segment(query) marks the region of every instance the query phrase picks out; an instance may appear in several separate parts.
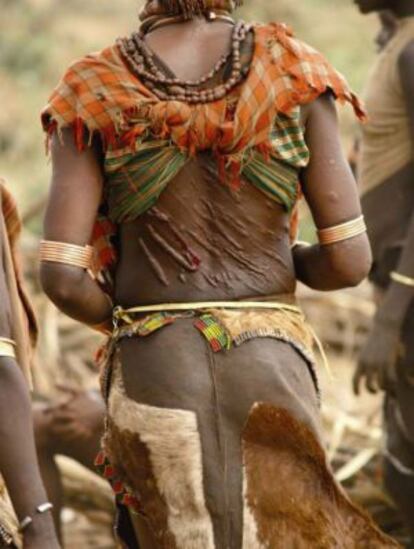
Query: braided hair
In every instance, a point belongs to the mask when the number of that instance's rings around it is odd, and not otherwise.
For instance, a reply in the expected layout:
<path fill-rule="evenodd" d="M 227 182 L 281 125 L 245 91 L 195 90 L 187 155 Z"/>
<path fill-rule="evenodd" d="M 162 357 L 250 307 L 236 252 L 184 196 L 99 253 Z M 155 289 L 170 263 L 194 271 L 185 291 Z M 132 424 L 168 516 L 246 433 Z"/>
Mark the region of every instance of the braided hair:
<path fill-rule="evenodd" d="M 232 12 L 234 9 L 242 4 L 243 0 L 148 0 L 144 10 L 148 14 L 162 13 L 172 15 L 181 15 L 186 19 L 190 19 L 204 14 L 210 10 L 216 10 Z"/>

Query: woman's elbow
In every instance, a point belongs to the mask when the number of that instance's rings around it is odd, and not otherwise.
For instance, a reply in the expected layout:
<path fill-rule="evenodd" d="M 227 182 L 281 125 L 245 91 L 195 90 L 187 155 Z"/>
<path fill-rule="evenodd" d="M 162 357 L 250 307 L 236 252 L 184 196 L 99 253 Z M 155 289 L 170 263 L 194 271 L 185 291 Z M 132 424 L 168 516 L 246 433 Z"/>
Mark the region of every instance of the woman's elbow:
<path fill-rule="evenodd" d="M 368 275 L 372 266 L 372 254 L 368 239 L 363 238 L 360 242 L 345 242 L 337 245 L 336 249 L 331 253 L 330 257 L 332 269 L 338 289 L 358 286 Z"/>
<path fill-rule="evenodd" d="M 339 282 L 340 288 L 355 287 L 364 281 L 370 272 L 370 268 L 367 268 L 363 265 L 358 265 L 350 269 L 348 269 L 340 273 Z"/>
<path fill-rule="evenodd" d="M 68 266 L 51 263 L 42 263 L 40 271 L 40 279 L 42 287 L 45 293 L 54 304 L 60 309 L 65 310 L 76 302 L 78 294 L 85 272 L 79 269 Z"/>

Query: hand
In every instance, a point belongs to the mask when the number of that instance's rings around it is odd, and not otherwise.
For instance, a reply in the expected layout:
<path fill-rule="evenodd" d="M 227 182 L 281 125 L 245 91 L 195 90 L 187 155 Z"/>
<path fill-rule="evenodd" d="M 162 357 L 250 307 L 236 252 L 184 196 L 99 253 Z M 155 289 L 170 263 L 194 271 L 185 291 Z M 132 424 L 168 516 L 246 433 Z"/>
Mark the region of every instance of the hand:
<path fill-rule="evenodd" d="M 99 395 L 92 392 L 69 389 L 64 390 L 70 393 L 69 399 L 62 403 L 49 409 L 50 419 L 50 432 L 54 437 L 63 438 L 68 441 L 83 439 L 87 440 L 93 435 L 103 430 L 104 422 L 105 404 Z"/>
<path fill-rule="evenodd" d="M 367 340 L 361 351 L 356 372 L 353 379 L 353 388 L 356 395 L 360 395 L 360 385 L 363 380 L 367 389 L 370 393 L 374 394 L 381 390 L 385 390 L 392 391 L 396 381 L 396 371 L 397 361 L 401 351 L 400 330 L 400 326 L 384 323 L 377 319 Z"/>

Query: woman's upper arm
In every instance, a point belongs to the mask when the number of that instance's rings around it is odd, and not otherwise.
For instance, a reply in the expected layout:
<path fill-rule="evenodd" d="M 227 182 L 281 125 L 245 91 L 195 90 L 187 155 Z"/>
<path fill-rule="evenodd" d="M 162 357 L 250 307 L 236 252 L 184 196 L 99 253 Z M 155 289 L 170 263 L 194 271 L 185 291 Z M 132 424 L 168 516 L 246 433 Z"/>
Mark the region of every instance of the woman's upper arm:
<path fill-rule="evenodd" d="M 334 101 L 331 95 L 325 94 L 312 103 L 307 109 L 305 138 L 310 152 L 310 161 L 303 175 L 302 185 L 304 194 L 313 216 L 316 226 L 320 229 L 336 225 L 354 218 L 361 214 L 361 208 L 356 184 L 348 163 L 344 156 L 339 135 L 337 115 Z"/>
<path fill-rule="evenodd" d="M 99 153 L 97 147 L 89 147 L 80 153 L 76 147 L 71 130 L 64 130 L 61 138 L 53 136 L 51 146 L 52 168 L 52 179 L 44 226 L 44 239 L 65 242 L 81 245 L 87 244 L 90 240 L 93 227 L 102 195 L 103 183 L 102 171 L 99 160 Z"/>
<path fill-rule="evenodd" d="M 90 242 L 103 191 L 103 177 L 100 162 L 101 153 L 98 146 L 89 147 L 80 153 L 76 147 L 70 131 L 64 133 L 62 142 L 55 137 L 52 143 L 52 157 L 53 167 L 52 182 L 45 222 L 45 239 L 83 246 Z M 42 285 L 45 292 L 58 308 L 71 317 L 87 324 L 99 324 L 108 319 L 112 308 L 107 297 L 98 284 L 90 275 L 89 271 L 79 266 L 50 261 L 41 262 L 40 276 Z"/>

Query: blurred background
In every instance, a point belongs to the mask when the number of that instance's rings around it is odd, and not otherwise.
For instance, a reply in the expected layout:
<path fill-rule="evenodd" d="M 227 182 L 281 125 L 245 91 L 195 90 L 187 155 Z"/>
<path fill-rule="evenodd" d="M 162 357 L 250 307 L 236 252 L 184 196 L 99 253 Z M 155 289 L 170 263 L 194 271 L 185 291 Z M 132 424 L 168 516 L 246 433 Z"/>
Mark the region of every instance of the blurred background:
<path fill-rule="evenodd" d="M 137 27 L 138 1 L 129 0 L 0 0 L 0 176 L 4 177 L 20 205 L 26 227 L 23 243 L 27 276 L 40 320 L 42 333 L 35 372 L 35 398 L 46 401 L 59 397 L 58 382 L 84 389 L 97 386 L 93 357 L 100 337 L 59 314 L 41 293 L 37 279 L 37 245 L 40 232 L 44 198 L 47 192 L 50 171 L 38 115 L 68 63 L 88 52 L 101 49 Z M 327 430 L 327 447 L 338 479 L 342 481 L 353 498 L 370 511 L 385 529 L 403 541 L 405 534 L 391 502 L 381 489 L 380 449 L 381 445 L 381 398 L 365 396 L 357 400 L 352 394 L 350 381 L 357 354 L 369 328 L 373 310 L 369 286 L 364 285 L 356 290 L 324 294 L 311 293 L 302 288 L 300 293 L 305 310 L 327 349 L 333 377 L 321 371 L 324 393 L 323 415 Z M 356 92 L 361 94 L 367 74 L 376 54 L 375 38 L 379 25 L 376 17 L 362 17 L 351 0 L 246 0 L 240 15 L 247 20 L 279 20 L 291 25 L 299 37 L 321 50 L 348 79 Z M 105 482 L 66 458 L 58 458 L 65 492 L 63 518 L 66 548 L 91 548 L 115 548 L 111 534 L 112 495 Z M 358 130 L 351 108 L 340 109 L 341 124 L 344 147 L 349 152 Z"/>

